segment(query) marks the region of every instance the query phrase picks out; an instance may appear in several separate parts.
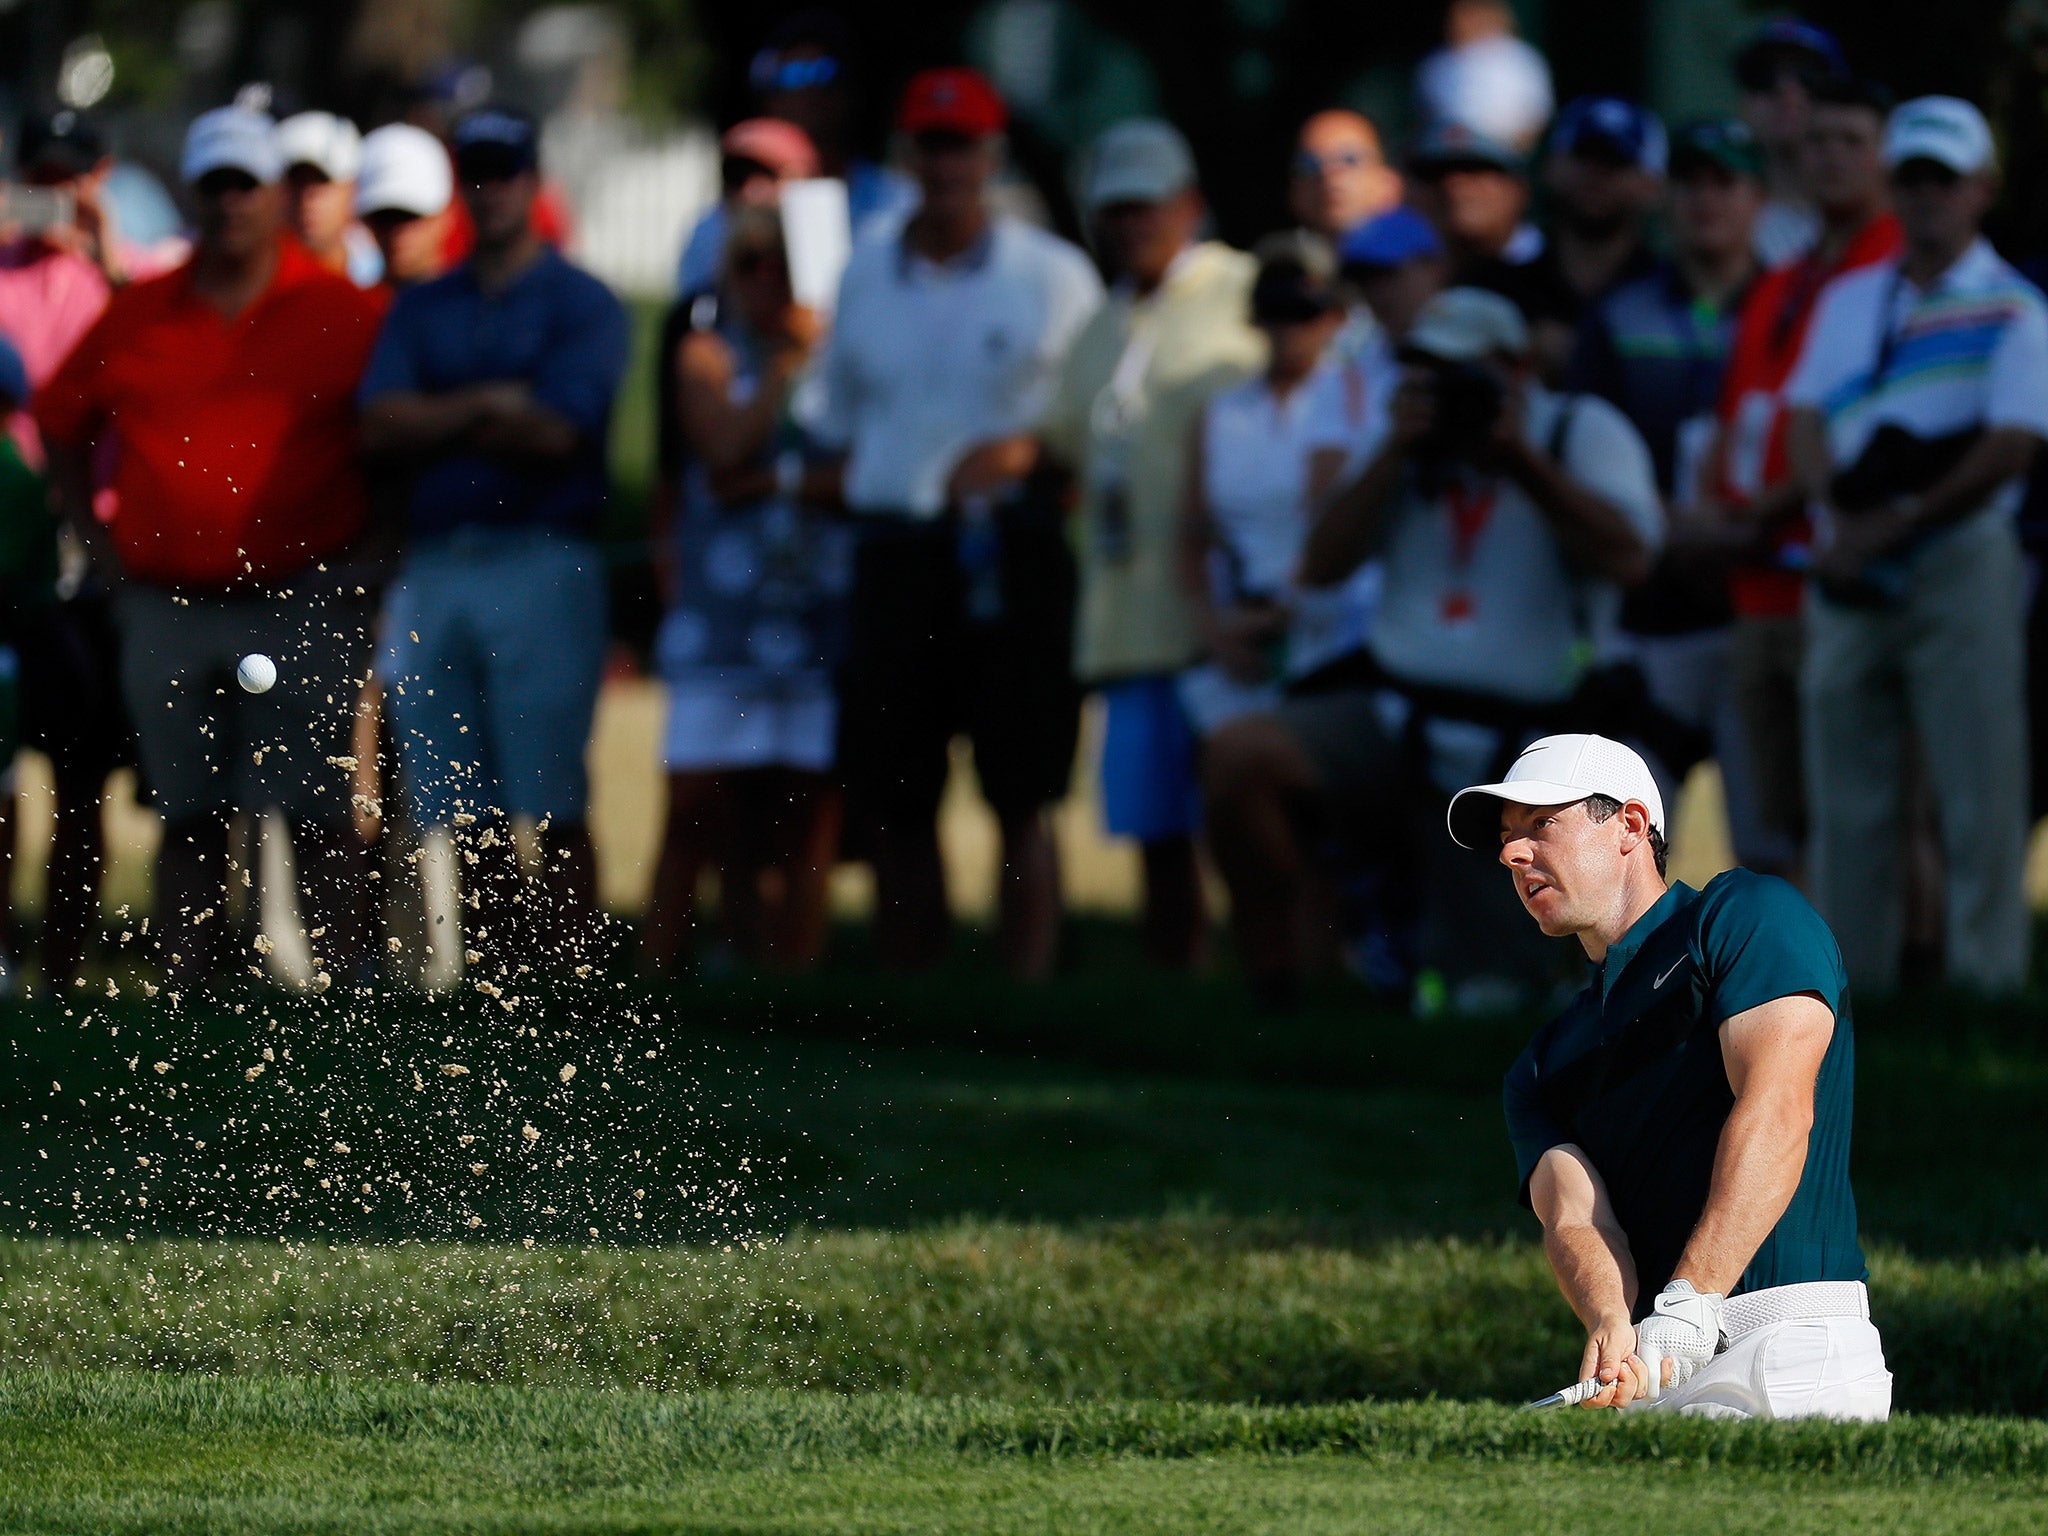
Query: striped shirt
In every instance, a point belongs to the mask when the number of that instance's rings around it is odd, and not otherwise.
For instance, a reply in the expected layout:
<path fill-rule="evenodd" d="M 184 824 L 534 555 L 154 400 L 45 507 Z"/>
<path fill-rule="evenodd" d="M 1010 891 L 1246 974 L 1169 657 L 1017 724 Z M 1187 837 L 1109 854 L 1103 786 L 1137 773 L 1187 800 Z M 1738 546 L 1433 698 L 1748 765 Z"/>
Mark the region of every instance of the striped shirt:
<path fill-rule="evenodd" d="M 1924 438 L 1942 437 L 1975 427 L 2018 428 L 2048 440 L 2048 307 L 2040 293 L 1979 239 L 1924 291 L 1903 277 L 1897 258 L 1859 269 L 1833 280 L 1819 301 L 1801 358 L 1784 388 L 1788 405 L 1819 410 L 1827 419 L 1831 452 L 1838 467 L 1852 464 L 1881 425 L 1894 424 Z M 1986 509 L 2009 514 L 2016 506 L 2023 486 L 2016 477 L 1987 500 Z"/>

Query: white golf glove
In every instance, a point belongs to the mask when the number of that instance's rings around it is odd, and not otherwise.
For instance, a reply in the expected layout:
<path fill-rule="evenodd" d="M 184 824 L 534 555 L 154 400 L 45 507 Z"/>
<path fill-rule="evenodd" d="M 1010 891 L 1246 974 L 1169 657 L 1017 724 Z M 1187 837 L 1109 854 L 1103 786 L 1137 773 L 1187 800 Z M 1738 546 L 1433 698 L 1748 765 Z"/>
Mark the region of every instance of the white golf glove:
<path fill-rule="evenodd" d="M 1671 1361 L 1671 1379 L 1662 1385 L 1673 1388 L 1684 1383 L 1728 1346 L 1721 1321 L 1725 1298 L 1721 1293 L 1698 1293 L 1688 1280 L 1678 1279 L 1668 1284 L 1655 1301 L 1653 1313 L 1636 1327 L 1637 1354 L 1647 1362 L 1662 1358 Z"/>

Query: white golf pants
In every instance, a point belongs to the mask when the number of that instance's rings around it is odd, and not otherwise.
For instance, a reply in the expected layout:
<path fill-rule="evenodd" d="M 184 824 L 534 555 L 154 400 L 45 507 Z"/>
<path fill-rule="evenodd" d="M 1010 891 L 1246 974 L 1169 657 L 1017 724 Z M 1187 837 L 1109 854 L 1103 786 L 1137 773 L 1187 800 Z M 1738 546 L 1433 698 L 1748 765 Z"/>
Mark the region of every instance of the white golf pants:
<path fill-rule="evenodd" d="M 1658 1401 L 1637 1400 L 1629 1409 L 1673 1411 L 1705 1417 L 1779 1419 L 1822 1417 L 1844 1420 L 1883 1421 L 1890 1415 L 1892 1384 L 1877 1330 L 1869 1320 L 1867 1289 L 1861 1282 L 1817 1282 L 1773 1288 L 1730 1298 L 1723 1315 L 1730 1347 L 1681 1386 L 1666 1389 Z"/>

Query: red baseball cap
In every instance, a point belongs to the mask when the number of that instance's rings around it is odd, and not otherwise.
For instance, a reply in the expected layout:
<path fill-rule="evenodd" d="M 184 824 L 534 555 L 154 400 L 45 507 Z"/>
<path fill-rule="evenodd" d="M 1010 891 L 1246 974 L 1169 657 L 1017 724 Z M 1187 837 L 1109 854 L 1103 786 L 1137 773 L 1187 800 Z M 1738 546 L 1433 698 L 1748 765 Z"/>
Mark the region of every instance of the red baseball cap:
<path fill-rule="evenodd" d="M 942 67 L 919 72 L 907 85 L 900 104 L 897 121 L 899 131 L 912 135 L 929 132 L 953 133 L 975 138 L 991 137 L 1005 131 L 1008 110 L 992 84 L 980 73 L 967 67 Z"/>

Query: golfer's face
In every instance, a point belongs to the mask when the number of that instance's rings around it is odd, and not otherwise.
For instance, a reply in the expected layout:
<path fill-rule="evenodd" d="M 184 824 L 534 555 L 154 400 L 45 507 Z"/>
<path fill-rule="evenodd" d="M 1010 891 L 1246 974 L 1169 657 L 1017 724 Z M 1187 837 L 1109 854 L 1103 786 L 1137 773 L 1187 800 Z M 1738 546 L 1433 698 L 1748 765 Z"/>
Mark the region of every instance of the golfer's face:
<path fill-rule="evenodd" d="M 1616 839 L 1621 817 L 1597 824 L 1588 817 L 1583 803 L 1536 807 L 1508 802 L 1502 808 L 1500 861 L 1512 872 L 1518 897 L 1546 935 L 1559 937 L 1579 932 L 1600 908 L 1599 887 L 1613 882 L 1621 867 Z"/>

